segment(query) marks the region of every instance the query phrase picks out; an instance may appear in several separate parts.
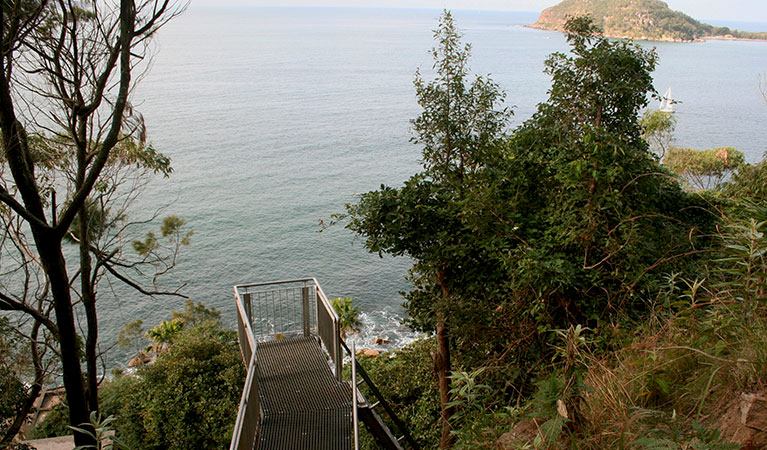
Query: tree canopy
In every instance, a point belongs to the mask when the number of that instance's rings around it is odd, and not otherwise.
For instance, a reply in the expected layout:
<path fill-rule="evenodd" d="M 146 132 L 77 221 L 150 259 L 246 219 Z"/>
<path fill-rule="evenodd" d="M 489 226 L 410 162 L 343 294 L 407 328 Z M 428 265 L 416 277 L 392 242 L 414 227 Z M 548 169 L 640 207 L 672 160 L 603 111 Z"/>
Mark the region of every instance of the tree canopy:
<path fill-rule="evenodd" d="M 157 275 L 168 271 L 187 234 L 178 226 L 163 244 L 169 252 L 154 251 L 149 256 L 126 253 L 124 243 L 131 241 L 126 209 L 150 174 L 170 174 L 169 159 L 149 146 L 143 117 L 132 106 L 131 95 L 149 60 L 149 43 L 156 31 L 185 8 L 173 0 L 121 0 L 115 3 L 95 1 L 69 2 L 54 0 L 8 0 L 0 8 L 0 215 L 5 225 L 1 242 L 5 277 L 0 283 L 0 310 L 13 312 L 19 329 L 40 327 L 40 333 L 52 337 L 59 357 L 72 426 L 90 423 L 90 411 L 97 411 L 98 362 L 100 355 L 97 306 L 99 279 L 110 276 L 148 296 L 166 293 L 145 270 L 151 266 Z M 76 445 L 93 443 L 91 435 L 75 431 Z M 65 257 L 64 246 L 72 243 L 76 249 L 75 263 Z M 78 314 L 84 319 L 79 329 L 75 319 Z"/>
<path fill-rule="evenodd" d="M 416 74 L 416 95 L 425 112 L 413 121 L 416 143 L 423 146 L 424 169 L 399 187 L 385 187 L 363 194 L 357 204 L 348 206 L 348 228 L 365 237 L 369 251 L 413 257 L 412 290 L 404 295 L 412 327 L 436 333 L 435 372 L 451 367 L 450 351 L 462 367 L 518 367 L 514 373 L 492 369 L 482 373 L 505 398 L 527 392 L 538 365 L 549 359 L 552 331 L 579 324 L 597 329 L 621 314 L 642 312 L 644 296 L 667 270 L 695 270 L 691 262 L 713 224 L 702 200 L 683 191 L 672 174 L 660 167 L 644 139 L 638 115 L 653 90 L 651 73 L 657 60 L 655 53 L 628 42 L 608 40 L 587 18 L 572 18 L 567 24 L 570 53 L 556 53 L 547 58 L 545 71 L 553 78 L 548 98 L 531 118 L 511 133 L 506 133 L 507 110 L 496 108 L 503 95 L 498 86 L 482 76 L 467 85 L 468 46 L 460 44 L 450 15 L 446 12 L 436 33 L 435 80 L 427 84 Z M 449 421 L 454 403 L 440 378 L 444 422 Z M 443 432 L 441 446 L 450 445 Z"/>

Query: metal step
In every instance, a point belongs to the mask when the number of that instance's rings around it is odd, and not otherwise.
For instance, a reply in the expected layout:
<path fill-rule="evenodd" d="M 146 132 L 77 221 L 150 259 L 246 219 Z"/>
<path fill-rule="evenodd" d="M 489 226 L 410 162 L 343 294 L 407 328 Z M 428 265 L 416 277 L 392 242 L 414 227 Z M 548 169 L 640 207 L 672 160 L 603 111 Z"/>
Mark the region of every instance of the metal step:
<path fill-rule="evenodd" d="M 338 381 L 331 370 L 324 353 L 316 339 L 312 337 L 300 337 L 260 343 L 258 347 L 258 373 L 263 418 L 258 450 L 305 450 L 310 449 L 353 450 L 352 397 L 351 385 Z"/>

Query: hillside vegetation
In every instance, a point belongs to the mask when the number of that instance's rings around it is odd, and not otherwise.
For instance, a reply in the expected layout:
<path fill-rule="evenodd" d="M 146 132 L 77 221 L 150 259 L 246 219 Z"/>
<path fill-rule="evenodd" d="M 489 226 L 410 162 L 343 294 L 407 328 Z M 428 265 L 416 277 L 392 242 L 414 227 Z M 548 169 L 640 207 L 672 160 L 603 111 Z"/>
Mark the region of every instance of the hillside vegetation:
<path fill-rule="evenodd" d="M 414 87 L 423 112 L 412 121 L 416 142 L 422 149 L 423 169 L 401 184 L 361 194 L 358 202 L 347 206 L 347 227 L 362 237 L 370 252 L 410 256 L 412 289 L 404 294 L 409 327 L 429 333 L 429 338 L 399 351 L 361 361 L 423 448 L 580 450 L 714 450 L 767 448 L 767 367 L 767 163 L 747 166 L 737 149 L 690 150 L 669 146 L 664 136 L 675 124 L 670 116 L 638 118 L 647 105 L 658 54 L 632 42 L 605 38 L 587 17 L 573 17 L 565 24 L 570 51 L 553 53 L 545 62 L 545 73 L 552 78 L 548 98 L 526 122 L 511 131 L 504 93 L 488 76 L 473 76 L 468 67 L 471 46 L 463 43 L 448 12 L 435 32 L 434 78 L 427 80 L 417 71 Z"/>
<path fill-rule="evenodd" d="M 725 39 L 767 39 L 767 33 L 759 32 L 747 32 L 732 30 L 726 27 L 717 27 L 703 23 L 681 12 L 669 9 L 667 4 L 659 0 L 565 0 L 560 3 L 543 11 L 538 20 L 532 27 L 551 30 L 562 31 L 568 17 L 586 15 L 592 17 L 595 24 L 604 31 L 606 37 L 669 41 L 694 41 L 708 38 Z"/>

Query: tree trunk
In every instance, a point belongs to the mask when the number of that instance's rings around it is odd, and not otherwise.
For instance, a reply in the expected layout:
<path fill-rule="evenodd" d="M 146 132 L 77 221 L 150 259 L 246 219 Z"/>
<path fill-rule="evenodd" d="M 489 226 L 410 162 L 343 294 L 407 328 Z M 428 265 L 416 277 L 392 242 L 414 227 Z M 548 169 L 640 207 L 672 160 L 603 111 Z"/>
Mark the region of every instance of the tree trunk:
<path fill-rule="evenodd" d="M 98 411 L 97 351 L 98 329 L 95 286 L 92 281 L 92 262 L 90 252 L 90 217 L 87 200 L 79 212 L 79 230 L 80 264 L 81 298 L 86 315 L 87 329 L 85 346 L 86 366 L 85 394 L 90 411 Z M 83 177 L 78 182 L 85 178 L 83 170 Z"/>
<path fill-rule="evenodd" d="M 67 401 L 70 411 L 70 425 L 77 426 L 89 422 L 89 412 L 85 397 L 84 387 L 80 363 L 78 337 L 74 319 L 74 313 L 66 264 L 62 251 L 62 237 L 46 223 L 42 200 L 37 189 L 25 131 L 16 119 L 10 103 L 11 99 L 7 82 L 0 69 L 0 99 L 6 100 L 0 103 L 0 120 L 2 126 L 7 162 L 28 212 L 25 218 L 30 222 L 30 226 L 43 268 L 49 280 L 58 330 L 58 336 L 62 366 L 62 376 L 67 395 Z M 75 445 L 93 444 L 93 439 L 80 433 L 75 433 Z"/>
<path fill-rule="evenodd" d="M 61 238 L 55 235 L 54 230 L 42 230 L 33 225 L 32 230 L 43 267 L 49 279 L 54 305 L 54 310 L 59 331 L 59 344 L 62 367 L 62 375 L 70 417 L 70 425 L 78 427 L 89 423 L 89 410 L 85 395 L 84 382 L 80 363 L 78 337 L 75 324 L 74 315 L 68 276 L 66 270 L 66 263 L 61 250 Z M 74 432 L 75 446 L 94 444 L 94 440 L 85 434 Z"/>
<path fill-rule="evenodd" d="M 440 395 L 441 407 L 441 420 L 442 424 L 439 448 L 449 448 L 453 446 L 454 438 L 450 433 L 451 429 L 450 420 L 455 408 L 447 406 L 450 401 L 449 391 L 450 389 L 450 374 L 451 370 L 450 347 L 450 341 L 448 328 L 445 315 L 444 308 L 440 307 L 437 312 L 436 338 L 437 342 L 437 352 L 433 355 L 434 363 L 434 368 L 437 376 Z M 447 302 L 449 298 L 449 292 L 444 283 L 444 271 L 438 271 L 438 282 L 441 288 L 443 297 L 441 303 Z"/>

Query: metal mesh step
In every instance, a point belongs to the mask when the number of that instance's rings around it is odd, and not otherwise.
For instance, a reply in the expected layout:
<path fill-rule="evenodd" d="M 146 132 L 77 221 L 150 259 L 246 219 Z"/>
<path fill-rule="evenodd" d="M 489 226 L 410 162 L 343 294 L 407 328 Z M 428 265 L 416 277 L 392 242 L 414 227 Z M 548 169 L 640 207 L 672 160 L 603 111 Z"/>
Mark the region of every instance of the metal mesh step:
<path fill-rule="evenodd" d="M 351 403 L 352 393 L 350 384 L 336 381 L 325 355 L 316 339 L 310 336 L 289 339 L 272 341 L 259 344 L 257 350 L 261 405 L 264 413 L 259 449 L 304 449 L 352 450 L 353 444 L 352 407 Z"/>

